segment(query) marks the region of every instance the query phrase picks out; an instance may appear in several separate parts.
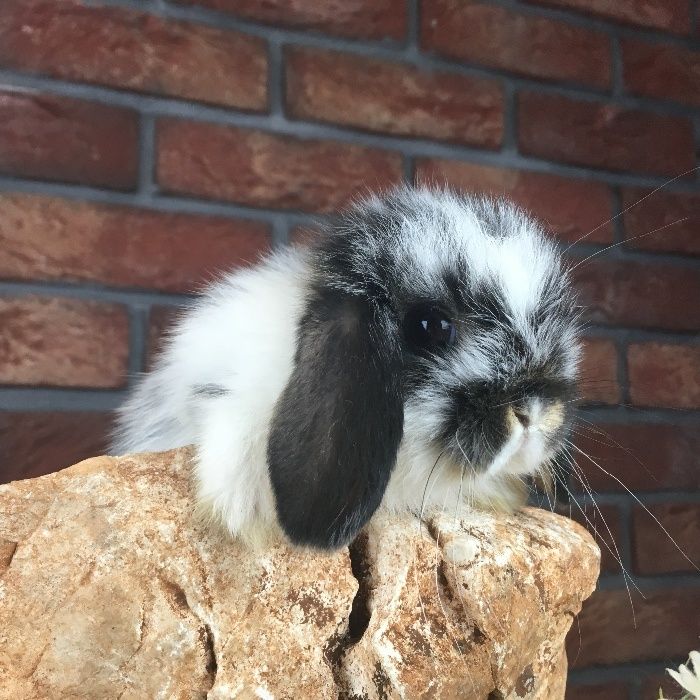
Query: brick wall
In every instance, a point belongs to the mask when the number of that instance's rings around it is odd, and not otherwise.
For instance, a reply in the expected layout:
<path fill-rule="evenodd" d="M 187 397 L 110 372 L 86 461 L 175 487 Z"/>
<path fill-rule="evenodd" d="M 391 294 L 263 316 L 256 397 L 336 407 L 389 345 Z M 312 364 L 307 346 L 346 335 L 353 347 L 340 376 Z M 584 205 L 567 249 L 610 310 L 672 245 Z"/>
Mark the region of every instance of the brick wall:
<path fill-rule="evenodd" d="M 697 0 L 317 0 L 177 0 L 2 0 L 0 16 L 0 480 L 37 475 L 102 450 L 110 411 L 120 403 L 135 374 L 147 366 L 159 336 L 180 303 L 220 269 L 250 263 L 260 252 L 301 237 L 317 217 L 331 216 L 357 192 L 406 180 L 450 183 L 457 187 L 509 195 L 541 216 L 566 245 L 587 234 L 569 253 L 581 260 L 613 244 L 621 244 L 577 268 L 579 285 L 591 311 L 583 389 L 587 405 L 582 417 L 604 432 L 581 427 L 580 444 L 610 476 L 582 456 L 579 462 L 598 498 L 600 513 L 591 508 L 585 485 L 577 485 L 589 521 L 605 516 L 624 565 L 645 597 L 633 592 L 634 616 L 618 562 L 606 551 L 600 588 L 572 628 L 570 699 L 655 698 L 664 666 L 700 646 L 700 578 L 643 508 L 648 508 L 691 558 L 700 560 L 700 177 L 695 170 L 700 142 L 700 31 Z"/>

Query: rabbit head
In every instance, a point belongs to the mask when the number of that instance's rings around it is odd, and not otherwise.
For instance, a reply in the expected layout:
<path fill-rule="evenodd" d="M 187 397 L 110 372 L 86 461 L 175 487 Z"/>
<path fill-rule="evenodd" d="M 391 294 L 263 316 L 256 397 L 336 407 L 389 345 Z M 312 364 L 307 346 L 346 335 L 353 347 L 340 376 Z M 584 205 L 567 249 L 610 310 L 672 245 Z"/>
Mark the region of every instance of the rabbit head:
<path fill-rule="evenodd" d="M 547 470 L 558 458 L 571 416 L 579 354 L 579 324 L 576 300 L 558 250 L 535 221 L 508 202 L 466 197 L 444 191 L 406 189 L 366 200 L 330 227 L 308 254 L 308 280 L 291 375 L 275 406 L 267 444 L 267 461 L 278 521 L 292 542 L 331 549 L 349 542 L 384 500 L 390 507 L 418 509 L 433 471 L 446 491 L 462 489 L 464 482 L 496 503 L 514 504 L 519 480 Z"/>

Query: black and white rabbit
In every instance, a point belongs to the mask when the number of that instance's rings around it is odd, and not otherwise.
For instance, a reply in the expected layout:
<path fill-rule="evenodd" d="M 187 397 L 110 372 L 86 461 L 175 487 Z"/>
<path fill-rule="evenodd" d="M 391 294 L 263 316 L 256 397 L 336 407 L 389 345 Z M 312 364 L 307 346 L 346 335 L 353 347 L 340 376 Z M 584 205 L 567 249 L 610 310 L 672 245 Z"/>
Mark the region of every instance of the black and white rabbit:
<path fill-rule="evenodd" d="M 309 248 L 279 251 L 255 267 L 234 272 L 210 289 L 182 316 L 154 370 L 144 377 L 121 410 L 114 452 L 161 450 L 194 442 L 199 500 L 236 536 L 279 526 L 293 543 L 321 548 L 337 548 L 350 542 L 378 507 L 416 512 L 457 506 L 456 501 L 501 509 L 517 508 L 524 501 L 523 479 L 548 473 L 558 457 L 570 418 L 580 351 L 578 311 L 567 273 L 556 247 L 539 225 L 510 203 L 423 189 L 402 188 L 382 197 L 372 197 L 348 212 Z"/>

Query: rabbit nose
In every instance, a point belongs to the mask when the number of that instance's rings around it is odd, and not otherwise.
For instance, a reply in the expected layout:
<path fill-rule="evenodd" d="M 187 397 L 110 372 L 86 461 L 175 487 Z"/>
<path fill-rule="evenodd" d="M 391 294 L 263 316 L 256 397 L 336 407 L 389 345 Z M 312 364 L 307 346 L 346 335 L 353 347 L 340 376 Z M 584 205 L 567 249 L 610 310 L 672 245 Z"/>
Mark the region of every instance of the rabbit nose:
<path fill-rule="evenodd" d="M 551 406 L 547 405 L 543 400 L 538 397 L 533 397 L 517 403 L 511 406 L 514 415 L 525 431 L 535 432 L 542 430 L 553 430 L 559 427 L 563 418 L 561 402 L 552 402 Z"/>
<path fill-rule="evenodd" d="M 525 430 L 536 430 L 540 425 L 542 419 L 543 405 L 542 401 L 537 397 L 530 397 L 512 404 L 513 412 L 516 418 Z"/>

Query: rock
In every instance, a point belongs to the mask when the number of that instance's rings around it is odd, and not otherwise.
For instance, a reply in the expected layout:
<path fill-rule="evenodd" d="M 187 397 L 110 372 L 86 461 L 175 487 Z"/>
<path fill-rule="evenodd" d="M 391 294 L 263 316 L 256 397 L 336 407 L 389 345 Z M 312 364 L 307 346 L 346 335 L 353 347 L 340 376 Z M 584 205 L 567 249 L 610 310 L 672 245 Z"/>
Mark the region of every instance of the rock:
<path fill-rule="evenodd" d="M 583 600 L 594 590 L 600 555 L 590 536 L 574 522 L 534 508 L 512 517 L 473 513 L 461 522 L 444 515 L 421 527 L 411 516 L 377 516 L 349 551 L 327 554 L 292 549 L 280 542 L 252 551 L 194 516 L 189 477 L 191 451 L 92 459 L 49 476 L 0 486 L 0 698 L 334 698 L 563 698 L 566 672 L 563 639 Z"/>
<path fill-rule="evenodd" d="M 425 698 L 540 698 L 564 698 L 567 666 L 563 645 L 567 632 L 583 601 L 594 589 L 599 567 L 599 550 L 586 533 L 566 519 L 538 509 L 528 509 L 514 517 L 474 513 L 460 523 L 445 515 L 434 519 L 422 532 L 408 518 L 376 519 L 354 546 L 355 557 L 361 557 L 368 573 L 359 588 L 368 601 L 369 624 L 361 639 L 348 652 L 343 663 L 344 681 L 355 696 L 373 700 L 388 697 Z"/>

